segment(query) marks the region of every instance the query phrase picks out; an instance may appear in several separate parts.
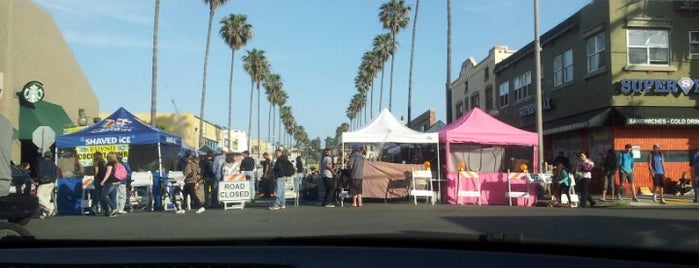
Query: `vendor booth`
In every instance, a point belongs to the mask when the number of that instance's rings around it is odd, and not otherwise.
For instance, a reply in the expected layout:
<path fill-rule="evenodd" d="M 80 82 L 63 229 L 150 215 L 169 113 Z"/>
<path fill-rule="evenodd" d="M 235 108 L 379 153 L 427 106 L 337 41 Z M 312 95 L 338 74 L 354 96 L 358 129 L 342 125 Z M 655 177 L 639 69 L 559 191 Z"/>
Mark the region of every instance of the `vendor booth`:
<path fill-rule="evenodd" d="M 82 184 L 77 181 L 82 181 L 84 176 L 93 174 L 93 154 L 98 151 L 105 155 L 109 152 L 122 153 L 124 161 L 128 162 L 133 171 L 154 172 L 161 170 L 167 171 L 172 169 L 181 147 L 181 138 L 177 136 L 151 126 L 142 121 L 122 107 L 101 121 L 76 132 L 62 136 L 56 137 L 56 151 L 57 161 L 64 172 L 65 177 L 60 185 L 67 185 L 59 188 L 58 198 L 59 202 L 59 213 L 63 215 L 70 214 L 79 214 L 81 211 L 75 211 L 76 204 L 81 200 L 74 200 L 73 196 L 79 196 L 76 191 L 82 192 Z M 157 173 L 153 173 L 154 182 L 153 187 L 159 187 L 161 178 Z M 71 199 L 64 202 L 66 206 L 60 206 L 63 197 Z M 75 183 L 67 183 L 71 179 L 76 181 Z M 60 190 L 72 189 L 70 192 Z M 156 194 L 161 191 L 152 191 Z"/>
<path fill-rule="evenodd" d="M 530 185 L 531 181 L 528 172 L 537 171 L 537 155 L 538 137 L 536 133 L 523 130 L 513 127 L 496 119 L 478 108 L 474 108 L 467 114 L 441 129 L 438 134 L 440 143 L 444 144 L 447 187 L 446 194 L 446 200 L 452 204 L 474 203 L 502 205 L 508 205 L 512 199 L 513 204 L 522 205 L 531 205 L 536 203 L 535 187 Z M 474 197 L 473 192 L 481 192 Z"/>
<path fill-rule="evenodd" d="M 407 196 L 410 184 L 409 177 L 412 170 L 424 170 L 423 161 L 416 162 L 404 161 L 379 161 L 375 159 L 384 159 L 380 156 L 385 150 L 385 145 L 391 144 L 400 151 L 400 144 L 432 144 L 439 150 L 439 142 L 437 133 L 426 133 L 415 131 L 401 124 L 388 109 L 384 109 L 377 117 L 365 126 L 353 132 L 343 132 L 341 137 L 343 152 L 348 144 L 372 144 L 377 145 L 375 151 L 370 151 L 364 166 L 363 192 L 362 196 L 368 198 L 398 198 Z M 434 172 L 433 180 L 439 184 L 440 173 Z M 437 166 L 439 166 L 439 158 L 437 158 Z"/>

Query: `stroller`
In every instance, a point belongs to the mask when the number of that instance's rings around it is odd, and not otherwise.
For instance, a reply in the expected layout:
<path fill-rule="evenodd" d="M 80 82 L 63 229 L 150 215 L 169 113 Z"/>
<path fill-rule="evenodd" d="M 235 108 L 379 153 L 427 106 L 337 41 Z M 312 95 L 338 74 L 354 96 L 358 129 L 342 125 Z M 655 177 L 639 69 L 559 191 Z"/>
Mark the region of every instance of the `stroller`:
<path fill-rule="evenodd" d="M 344 207 L 344 199 L 350 198 L 349 191 L 349 185 L 351 180 L 350 177 L 349 170 L 345 169 L 341 169 L 337 174 L 335 184 L 336 182 L 336 189 L 335 196 L 336 204 L 338 204 L 342 207 Z"/>

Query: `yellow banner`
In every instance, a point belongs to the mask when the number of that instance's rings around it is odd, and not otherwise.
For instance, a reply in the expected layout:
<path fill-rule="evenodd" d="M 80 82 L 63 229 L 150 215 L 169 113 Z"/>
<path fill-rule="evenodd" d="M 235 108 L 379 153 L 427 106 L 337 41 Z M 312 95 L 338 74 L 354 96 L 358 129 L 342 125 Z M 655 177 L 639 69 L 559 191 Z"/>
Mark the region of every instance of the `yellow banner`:
<path fill-rule="evenodd" d="M 129 144 L 116 144 L 114 145 L 108 145 L 86 146 L 78 146 L 75 148 L 78 156 L 80 165 L 86 167 L 93 166 L 93 160 L 95 152 L 100 152 L 106 157 L 107 153 L 111 152 L 123 154 L 123 161 L 128 161 L 129 149 Z"/>
<path fill-rule="evenodd" d="M 72 133 L 77 132 L 85 128 L 87 126 L 74 126 L 72 127 L 68 127 L 64 128 L 63 133 L 63 135 L 71 134 Z"/>

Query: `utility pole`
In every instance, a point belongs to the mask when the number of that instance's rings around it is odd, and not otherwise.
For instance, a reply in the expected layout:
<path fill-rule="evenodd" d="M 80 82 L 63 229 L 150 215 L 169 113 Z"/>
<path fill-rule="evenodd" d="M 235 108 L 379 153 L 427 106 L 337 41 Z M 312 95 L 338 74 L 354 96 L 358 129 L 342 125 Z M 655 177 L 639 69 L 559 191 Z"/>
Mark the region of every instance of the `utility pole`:
<path fill-rule="evenodd" d="M 544 163 L 544 153 L 543 130 L 542 105 L 541 75 L 541 50 L 539 30 L 539 0 L 534 0 L 534 31 L 535 37 L 534 45 L 535 67 L 535 80 L 536 124 L 536 130 L 538 137 L 538 170 L 534 170 L 534 172 L 543 173 L 545 168 Z"/>

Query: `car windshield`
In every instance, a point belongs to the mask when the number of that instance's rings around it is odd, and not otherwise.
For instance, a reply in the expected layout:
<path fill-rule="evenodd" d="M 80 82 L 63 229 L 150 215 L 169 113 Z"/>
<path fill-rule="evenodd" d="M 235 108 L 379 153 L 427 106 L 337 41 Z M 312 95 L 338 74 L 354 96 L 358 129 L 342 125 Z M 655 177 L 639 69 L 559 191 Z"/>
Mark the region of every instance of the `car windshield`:
<path fill-rule="evenodd" d="M 171 240 L 232 240 L 339 236 L 514 241 L 518 242 L 674 251 L 699 252 L 699 187 L 699 115 L 696 110 L 699 91 L 699 5 L 697 1 L 623 0 L 427 0 L 257 0 L 151 1 L 93 0 L 15 0 L 0 3 L 0 109 L 2 124 L 0 161 L 13 162 L 12 176 L 10 196 L 38 197 L 38 209 L 4 212 L 3 220 L 23 224 L 23 228 L 38 240 L 160 241 Z"/>

